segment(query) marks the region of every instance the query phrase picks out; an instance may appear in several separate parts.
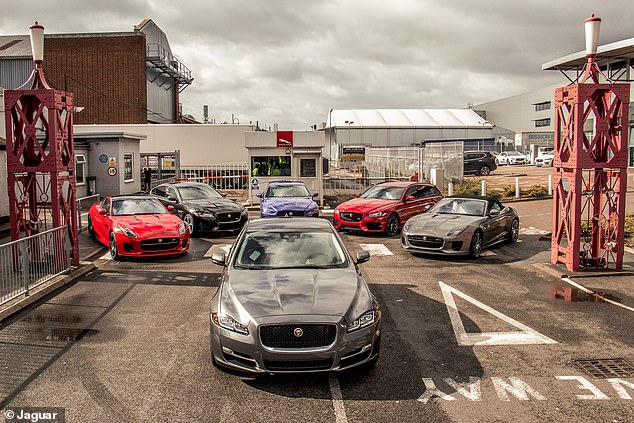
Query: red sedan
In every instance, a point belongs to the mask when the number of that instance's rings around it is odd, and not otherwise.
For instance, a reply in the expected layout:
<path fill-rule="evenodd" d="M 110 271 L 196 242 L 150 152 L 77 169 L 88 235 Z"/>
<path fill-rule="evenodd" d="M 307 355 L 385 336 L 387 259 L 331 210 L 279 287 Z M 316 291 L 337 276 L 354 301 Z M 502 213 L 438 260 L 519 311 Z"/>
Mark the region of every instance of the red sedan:
<path fill-rule="evenodd" d="M 384 182 L 371 187 L 357 198 L 344 202 L 336 207 L 333 218 L 333 223 L 336 229 L 348 228 L 361 230 L 365 232 L 383 232 L 389 236 L 394 236 L 408 219 L 414 216 L 425 212 L 433 205 L 443 197 L 436 186 L 417 182 Z"/>
<path fill-rule="evenodd" d="M 88 218 L 88 231 L 95 239 L 109 247 L 112 258 L 117 259 L 123 256 L 132 257 L 162 256 L 186 253 L 189 247 L 190 233 L 182 220 L 170 212 L 160 201 L 151 197 L 136 195 L 126 196 L 107 196 L 90 208 Z"/>

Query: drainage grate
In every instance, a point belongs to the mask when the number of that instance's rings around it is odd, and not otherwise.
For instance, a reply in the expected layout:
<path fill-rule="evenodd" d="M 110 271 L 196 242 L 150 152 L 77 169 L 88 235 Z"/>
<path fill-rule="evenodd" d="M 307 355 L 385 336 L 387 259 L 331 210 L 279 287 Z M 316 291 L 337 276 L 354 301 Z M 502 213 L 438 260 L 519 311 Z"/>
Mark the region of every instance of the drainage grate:
<path fill-rule="evenodd" d="M 617 358 L 613 359 L 575 359 L 573 361 L 578 368 L 587 374 L 596 378 L 630 378 L 634 377 L 634 365 L 623 358 Z"/>

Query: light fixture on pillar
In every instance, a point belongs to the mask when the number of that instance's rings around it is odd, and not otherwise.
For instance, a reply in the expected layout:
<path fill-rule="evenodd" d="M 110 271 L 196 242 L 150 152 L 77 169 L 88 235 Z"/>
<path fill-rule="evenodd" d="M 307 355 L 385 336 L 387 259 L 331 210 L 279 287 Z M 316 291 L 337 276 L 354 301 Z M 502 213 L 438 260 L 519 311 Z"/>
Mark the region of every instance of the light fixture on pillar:
<path fill-rule="evenodd" d="M 583 82 L 590 78 L 596 83 L 598 83 L 598 77 L 597 73 L 601 73 L 594 59 L 597 53 L 600 32 L 601 18 L 597 17 L 592 13 L 592 16 L 585 20 L 585 33 L 586 53 L 587 61 L 584 74 Z"/>
<path fill-rule="evenodd" d="M 46 80 L 43 70 L 42 65 L 44 57 L 44 27 L 37 22 L 29 28 L 31 45 L 33 59 L 35 64 L 34 77 L 31 89 L 43 88 L 46 89 L 53 89 Z"/>

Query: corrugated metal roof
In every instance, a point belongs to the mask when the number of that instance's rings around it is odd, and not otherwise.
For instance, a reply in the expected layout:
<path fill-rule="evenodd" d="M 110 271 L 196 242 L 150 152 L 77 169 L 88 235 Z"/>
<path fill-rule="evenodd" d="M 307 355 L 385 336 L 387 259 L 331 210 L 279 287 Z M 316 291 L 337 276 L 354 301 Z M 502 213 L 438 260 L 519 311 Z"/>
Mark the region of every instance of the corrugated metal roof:
<path fill-rule="evenodd" d="M 32 53 L 31 50 L 30 39 L 28 35 L 0 35 L 0 58 L 18 58 L 31 57 Z"/>
<path fill-rule="evenodd" d="M 384 128 L 388 127 L 397 128 L 435 128 L 439 127 L 446 128 L 492 128 L 491 124 L 476 113 L 470 109 L 373 109 L 351 110 L 333 109 L 330 113 L 326 127 L 341 128 Z"/>

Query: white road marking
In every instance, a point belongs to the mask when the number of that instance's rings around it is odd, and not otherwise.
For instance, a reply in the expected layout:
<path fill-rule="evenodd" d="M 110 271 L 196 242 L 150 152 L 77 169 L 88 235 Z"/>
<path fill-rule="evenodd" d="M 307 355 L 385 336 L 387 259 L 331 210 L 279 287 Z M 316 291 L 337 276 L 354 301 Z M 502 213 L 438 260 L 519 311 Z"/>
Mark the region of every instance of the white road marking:
<path fill-rule="evenodd" d="M 553 344 L 558 342 L 503 314 L 446 284 L 439 280 L 439 284 L 443 295 L 458 344 L 462 346 L 487 345 L 507 345 L 530 344 Z M 456 295 L 487 312 L 513 326 L 516 327 L 522 331 L 510 332 L 496 332 L 466 333 L 462 320 L 456 306 L 453 295 Z"/>
<path fill-rule="evenodd" d="M 107 260 L 112 260 L 112 257 L 109 251 L 107 252 L 102 256 L 98 259 Z"/>
<path fill-rule="evenodd" d="M 630 248 L 631 247 L 624 246 L 624 250 L 629 253 L 632 254 L 634 254 L 634 249 Z"/>
<path fill-rule="evenodd" d="M 320 211 L 321 216 L 322 215 L 330 215 L 334 214 L 334 209 L 324 209 Z"/>
<path fill-rule="evenodd" d="M 213 253 L 214 252 L 215 252 L 219 249 L 223 251 L 226 255 L 229 254 L 230 249 L 232 245 L 233 244 L 219 244 L 215 245 L 212 245 L 207 251 L 204 255 L 203 257 L 211 257 Z"/>
<path fill-rule="evenodd" d="M 576 386 L 580 389 L 591 391 L 591 395 L 579 395 L 581 394 L 576 395 L 577 398 L 583 400 L 593 400 L 597 399 L 606 400 L 610 398 L 601 391 L 593 384 L 583 377 L 579 376 L 556 376 L 555 378 L 559 380 L 564 380 L 577 381 L 581 383 Z"/>
<path fill-rule="evenodd" d="M 529 395 L 535 399 L 541 401 L 546 400 L 546 398 L 529 385 L 519 378 L 515 377 L 509 377 L 511 384 L 507 383 L 503 378 L 493 377 L 491 379 L 499 399 L 503 401 L 510 401 L 509 393 L 513 395 L 516 399 L 526 401 L 530 400 Z"/>
<path fill-rule="evenodd" d="M 592 291 L 580 285 L 568 278 L 560 278 L 564 281 L 582 291 L 596 296 L 606 302 L 634 312 L 634 308 L 606 298 L 600 295 L 596 294 Z"/>
<path fill-rule="evenodd" d="M 359 244 L 360 247 L 364 250 L 368 251 L 371 255 L 382 256 L 390 256 L 394 254 L 383 244 Z"/>
<path fill-rule="evenodd" d="M 521 228 L 519 233 L 525 235 L 546 235 L 551 234 L 551 231 L 536 228 L 531 226 L 532 227 L 525 228 Z"/>
<path fill-rule="evenodd" d="M 333 400 L 333 406 L 335 415 L 335 419 L 336 423 L 347 423 L 347 418 L 341 392 L 340 386 L 338 381 L 338 377 L 336 373 L 332 372 L 329 376 L 329 382 L 331 393 Z"/>

